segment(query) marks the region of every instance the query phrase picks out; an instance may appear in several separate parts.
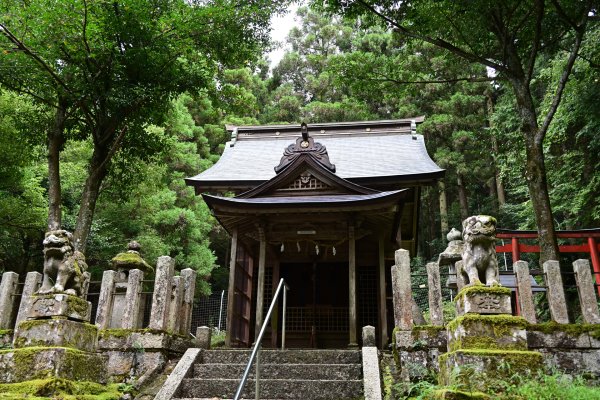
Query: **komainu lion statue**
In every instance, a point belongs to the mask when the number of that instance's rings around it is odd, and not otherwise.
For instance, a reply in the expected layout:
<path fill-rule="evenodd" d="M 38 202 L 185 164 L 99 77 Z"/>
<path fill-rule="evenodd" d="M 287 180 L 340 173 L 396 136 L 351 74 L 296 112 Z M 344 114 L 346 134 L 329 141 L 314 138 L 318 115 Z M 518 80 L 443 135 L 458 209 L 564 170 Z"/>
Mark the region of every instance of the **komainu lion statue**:
<path fill-rule="evenodd" d="M 462 273 L 465 279 L 468 284 L 478 284 L 483 283 L 488 286 L 499 285 L 499 273 L 495 247 L 496 221 L 494 217 L 483 215 L 469 217 L 463 221 L 463 237 L 464 245 L 462 253 Z"/>
<path fill-rule="evenodd" d="M 84 273 L 87 269 L 84 256 L 81 252 L 74 250 L 72 242 L 73 235 L 70 232 L 63 230 L 48 231 L 43 242 L 44 264 L 42 285 L 37 294 L 65 293 L 67 294 L 81 297 L 83 283 L 85 278 Z"/>

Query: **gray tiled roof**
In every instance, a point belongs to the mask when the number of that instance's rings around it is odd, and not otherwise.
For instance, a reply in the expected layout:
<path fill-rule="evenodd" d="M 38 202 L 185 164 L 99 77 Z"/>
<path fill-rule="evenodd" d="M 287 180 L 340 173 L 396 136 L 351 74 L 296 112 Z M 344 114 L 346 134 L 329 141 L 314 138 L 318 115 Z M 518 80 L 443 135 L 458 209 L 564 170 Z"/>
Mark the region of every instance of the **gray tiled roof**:
<path fill-rule="evenodd" d="M 336 167 L 336 174 L 344 179 L 413 176 L 425 174 L 442 174 L 443 170 L 432 161 L 427 152 L 422 135 L 411 135 L 407 128 L 394 130 L 390 128 L 366 132 L 348 129 L 348 132 L 338 131 L 327 134 L 311 134 L 315 140 L 326 147 L 331 161 Z M 275 176 L 274 167 L 278 165 L 285 149 L 288 145 L 293 143 L 299 135 L 294 137 L 287 135 L 280 137 L 271 134 L 263 135 L 255 133 L 250 136 L 241 134 L 232 146 L 232 142 L 227 143 L 225 150 L 217 163 L 207 170 L 187 180 L 189 184 L 203 188 L 208 188 L 218 182 L 235 182 L 248 181 L 252 182 L 267 181 Z"/>

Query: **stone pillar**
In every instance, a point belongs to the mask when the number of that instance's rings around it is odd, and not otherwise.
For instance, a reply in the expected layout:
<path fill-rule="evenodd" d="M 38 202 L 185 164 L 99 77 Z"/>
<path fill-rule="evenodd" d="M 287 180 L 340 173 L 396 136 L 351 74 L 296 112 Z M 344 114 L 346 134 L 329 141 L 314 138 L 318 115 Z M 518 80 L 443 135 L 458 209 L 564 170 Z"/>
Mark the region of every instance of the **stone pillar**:
<path fill-rule="evenodd" d="M 577 259 L 573 264 L 582 313 L 584 321 L 589 324 L 600 324 L 600 318 L 594 285 L 594 281 L 591 273 L 589 260 L 583 259 Z"/>
<path fill-rule="evenodd" d="M 180 311 L 180 320 L 179 333 L 182 335 L 188 336 L 191 330 L 192 314 L 196 280 L 197 273 L 189 267 L 181 271 L 180 275 L 182 279 L 183 289 L 183 299 Z"/>
<path fill-rule="evenodd" d="M 129 271 L 129 275 L 125 297 L 125 301 L 121 327 L 124 329 L 135 329 L 140 327 L 137 324 L 140 310 L 141 296 L 144 274 L 141 270 L 134 269 Z"/>
<path fill-rule="evenodd" d="M 555 322 L 563 324 L 569 324 L 568 315 L 562 279 L 559 262 L 550 259 L 543 264 L 543 270 L 545 274 L 547 289 L 547 296 L 552 319 Z"/>
<path fill-rule="evenodd" d="M 13 317 L 16 310 L 16 303 L 18 299 L 17 292 L 19 275 L 14 272 L 6 272 L 2 275 L 2 279 L 0 283 L 0 329 L 13 329 Z"/>
<path fill-rule="evenodd" d="M 202 327 L 197 327 L 196 332 L 196 334 L 195 343 L 198 348 L 205 349 L 210 349 L 211 341 L 211 330 L 210 328 L 205 326 L 200 326 Z"/>
<path fill-rule="evenodd" d="M 170 306 L 172 287 L 172 279 L 174 274 L 175 260 L 168 256 L 160 256 L 157 261 L 154 289 L 150 319 L 149 328 L 164 331 L 167 329 L 168 317 Z"/>
<path fill-rule="evenodd" d="M 378 275 L 379 279 L 379 322 L 381 334 L 381 348 L 385 349 L 388 341 L 387 322 L 387 310 L 386 287 L 385 253 L 384 252 L 385 248 L 384 237 L 383 235 L 379 237 L 379 252 L 378 250 L 379 271 Z"/>
<path fill-rule="evenodd" d="M 233 316 L 235 293 L 235 274 L 237 258 L 237 242 L 238 234 L 237 229 L 233 229 L 230 248 L 229 268 L 228 295 L 226 323 L 226 332 L 225 345 L 229 348 L 231 345 L 232 332 L 233 322 Z"/>
<path fill-rule="evenodd" d="M 180 316 L 183 297 L 183 282 L 181 276 L 176 276 L 172 278 L 172 287 L 171 296 L 167 326 L 167 330 L 170 332 L 177 333 L 179 332 L 180 322 Z"/>
<path fill-rule="evenodd" d="M 19 307 L 17 316 L 15 324 L 15 329 L 19 323 L 27 318 L 27 315 L 31 306 L 32 302 L 31 296 L 38 290 L 41 284 L 42 280 L 42 274 L 38 272 L 34 271 L 27 273 Z"/>
<path fill-rule="evenodd" d="M 412 295 L 410 269 L 410 260 L 409 251 L 404 249 L 400 249 L 395 252 L 395 264 L 392 268 L 392 276 L 393 298 L 394 310 L 395 326 L 401 330 L 411 330 L 413 326 L 412 307 Z"/>
<path fill-rule="evenodd" d="M 433 262 L 426 265 L 428 280 L 428 295 L 431 324 L 435 326 L 443 326 L 443 316 L 442 297 L 439 267 L 437 263 Z"/>
<path fill-rule="evenodd" d="M 363 382 L 364 400 L 380 400 L 382 399 L 378 352 L 376 346 L 376 339 L 375 328 L 372 326 L 364 326 L 362 332 L 363 345 L 362 349 L 363 369 Z"/>
<path fill-rule="evenodd" d="M 263 227 L 259 227 L 259 237 L 260 241 L 259 252 L 259 267 L 258 272 L 257 295 L 256 310 L 255 333 L 255 338 L 258 338 L 263 322 L 264 293 L 265 268 L 266 264 L 266 239 L 264 229 Z"/>
<path fill-rule="evenodd" d="M 529 272 L 528 263 L 524 261 L 516 261 L 513 265 L 516 275 L 516 279 L 519 305 L 520 305 L 521 316 L 526 319 L 529 323 L 533 324 L 537 323 L 530 276 Z"/>
<path fill-rule="evenodd" d="M 356 295 L 356 267 L 355 234 L 355 227 L 350 223 L 348 232 L 349 252 L 349 346 L 352 347 L 357 346 L 357 318 Z"/>
<path fill-rule="evenodd" d="M 115 281 L 117 276 L 117 272 L 112 270 L 108 270 L 103 273 L 100 292 L 95 323 L 100 330 L 108 329 L 110 325 L 113 305 L 113 294 L 115 285 Z"/>

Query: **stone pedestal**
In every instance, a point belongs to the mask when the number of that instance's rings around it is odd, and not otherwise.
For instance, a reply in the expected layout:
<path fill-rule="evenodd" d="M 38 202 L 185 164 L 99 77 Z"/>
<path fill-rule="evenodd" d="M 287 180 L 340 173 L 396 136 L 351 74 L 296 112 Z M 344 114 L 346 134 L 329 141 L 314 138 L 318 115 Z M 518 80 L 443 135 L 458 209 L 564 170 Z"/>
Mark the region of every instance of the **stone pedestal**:
<path fill-rule="evenodd" d="M 455 299 L 457 316 L 461 316 L 470 313 L 484 315 L 511 314 L 511 290 L 500 286 L 492 287 L 488 287 L 481 285 L 474 285 L 466 287 L 459 292 Z"/>
<path fill-rule="evenodd" d="M 52 294 L 50 295 L 33 295 L 31 301 L 31 305 L 27 317 L 28 320 L 36 319 L 57 318 L 62 318 L 77 321 L 89 322 L 91 317 L 91 303 L 78 297 L 65 294 Z"/>
<path fill-rule="evenodd" d="M 20 322 L 15 331 L 13 343 L 15 350 L 0 351 L 0 383 L 12 383 L 35 379 L 56 378 L 104 383 L 106 379 L 106 357 L 95 353 L 98 339 L 98 327 L 89 323 L 91 306 L 88 302 L 76 296 L 60 293 L 49 295 L 35 295 L 31 297 L 28 319 Z"/>
<path fill-rule="evenodd" d="M 465 287 L 455 298 L 458 317 L 447 325 L 448 345 L 448 352 L 440 357 L 440 383 L 444 385 L 458 385 L 484 391 L 497 379 L 509 379 L 516 374 L 523 377 L 535 374 L 543 365 L 542 353 L 534 351 L 528 351 L 527 330 L 528 323 L 524 318 L 511 316 L 510 289 L 502 287 L 489 287 L 478 285 Z"/>

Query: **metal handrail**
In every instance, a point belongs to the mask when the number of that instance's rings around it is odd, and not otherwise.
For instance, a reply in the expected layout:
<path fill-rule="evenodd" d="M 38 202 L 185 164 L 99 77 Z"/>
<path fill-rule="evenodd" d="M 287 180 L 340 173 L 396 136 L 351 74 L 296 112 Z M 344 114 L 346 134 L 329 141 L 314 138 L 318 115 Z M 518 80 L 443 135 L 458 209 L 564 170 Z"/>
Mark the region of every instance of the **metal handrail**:
<path fill-rule="evenodd" d="M 256 400 L 259 400 L 259 370 L 260 366 L 259 359 L 259 354 L 261 347 L 261 343 L 273 310 L 277 301 L 282 288 L 284 289 L 283 294 L 283 304 L 282 327 L 282 341 L 281 350 L 285 349 L 285 322 L 286 312 L 287 292 L 289 288 L 282 277 L 280 280 L 270 306 L 266 315 L 259 334 L 255 342 L 251 355 L 241 379 L 240 383 L 234 396 L 234 400 L 239 400 L 240 397 L 248 377 L 254 359 L 256 358 L 256 367 L 255 380 L 256 384 L 255 391 L 255 396 Z"/>

